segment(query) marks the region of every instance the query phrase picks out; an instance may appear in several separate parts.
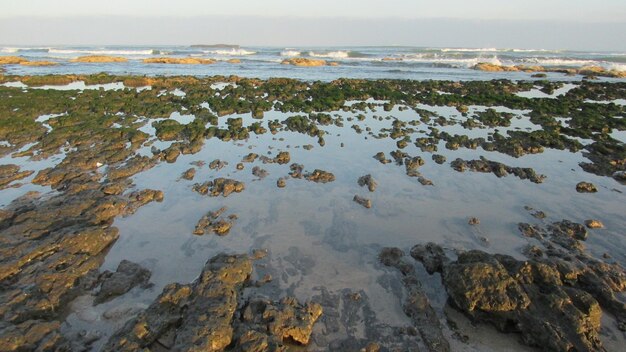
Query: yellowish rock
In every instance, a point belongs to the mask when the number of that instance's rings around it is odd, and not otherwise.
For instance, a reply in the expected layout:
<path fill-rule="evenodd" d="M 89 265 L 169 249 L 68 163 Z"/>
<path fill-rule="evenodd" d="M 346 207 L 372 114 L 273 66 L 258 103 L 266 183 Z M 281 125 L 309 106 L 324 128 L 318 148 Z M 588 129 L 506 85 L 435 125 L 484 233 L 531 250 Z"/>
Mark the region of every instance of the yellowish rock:
<path fill-rule="evenodd" d="M 75 58 L 69 61 L 72 61 L 70 62 L 89 63 L 105 63 L 122 62 L 126 62 L 129 60 L 123 57 L 108 56 L 100 55 L 91 55 L 89 56 L 84 56 Z"/>
<path fill-rule="evenodd" d="M 473 69 L 482 71 L 491 72 L 503 72 L 505 71 L 509 72 L 514 71 L 519 71 L 518 67 L 512 66 L 506 66 L 488 63 L 479 63 L 474 66 Z"/>
<path fill-rule="evenodd" d="M 59 64 L 58 62 L 46 61 L 23 61 L 25 62 L 21 62 L 20 65 L 27 66 L 38 66 L 36 67 L 43 66 L 54 66 Z"/>
<path fill-rule="evenodd" d="M 389 57 L 385 57 L 381 60 L 384 61 L 401 61 L 404 59 L 400 58 Z"/>
<path fill-rule="evenodd" d="M 339 66 L 339 63 L 337 62 L 330 62 L 329 61 L 328 66 Z"/>
<path fill-rule="evenodd" d="M 20 64 L 24 62 L 28 62 L 28 60 L 22 57 L 14 56 L 0 56 L 0 65 L 11 64 Z"/>
<path fill-rule="evenodd" d="M 230 59 L 226 61 L 229 63 L 234 64 L 242 63 L 241 62 L 241 60 L 239 59 Z"/>
<path fill-rule="evenodd" d="M 286 59 L 281 62 L 281 64 L 288 65 L 300 66 L 311 67 L 324 66 L 328 63 L 324 60 L 313 59 L 303 58 L 292 58 L 290 59 Z"/>
<path fill-rule="evenodd" d="M 585 225 L 589 228 L 591 229 L 595 229 L 604 228 L 604 226 L 602 222 L 598 220 L 592 219 L 590 219 L 585 221 Z"/>
<path fill-rule="evenodd" d="M 213 64 L 217 62 L 213 59 L 195 58 L 181 58 L 161 57 L 158 58 L 148 58 L 143 60 L 143 63 L 148 63 L 148 64 L 152 63 L 163 64 Z"/>

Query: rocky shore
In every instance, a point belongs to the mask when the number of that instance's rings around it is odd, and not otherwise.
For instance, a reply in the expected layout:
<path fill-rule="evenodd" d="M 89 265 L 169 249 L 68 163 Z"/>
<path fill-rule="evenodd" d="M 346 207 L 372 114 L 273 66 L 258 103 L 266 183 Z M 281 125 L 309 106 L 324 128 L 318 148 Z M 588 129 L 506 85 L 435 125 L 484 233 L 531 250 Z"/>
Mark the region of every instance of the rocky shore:
<path fill-rule="evenodd" d="M 620 133 L 626 130 L 626 107 L 614 101 L 626 98 L 625 83 L 581 81 L 564 93 L 548 98 L 525 98 L 520 93 L 538 90 L 552 93 L 564 83 L 541 81 L 478 81 L 338 80 L 330 82 L 230 77 L 155 77 L 95 75 L 1 76 L 0 101 L 0 185 L 0 307 L 0 351 L 256 351 L 321 350 L 372 351 L 481 349 L 441 307 L 451 308 L 476 325 L 492 325 L 500 333 L 515 333 L 524 345 L 548 351 L 597 351 L 612 343 L 605 333 L 616 330 L 615 341 L 624 340 L 626 275 L 617 228 L 626 169 L 626 148 Z M 148 304 L 123 317 L 111 332 L 87 331 L 79 335 L 67 325 L 74 301 L 87 296 L 95 306 L 114 305 L 151 290 L 159 273 L 131 256 L 105 271 L 102 266 L 113 247 L 120 243 L 120 221 L 163 206 L 167 223 L 176 222 L 177 199 L 184 191 L 184 211 L 194 218 L 166 251 L 210 251 L 193 280 L 173 279 L 157 287 Z M 534 194 L 562 192 L 572 216 L 553 218 L 528 206 L 533 223 L 479 213 L 482 205 L 464 195 L 457 184 L 465 182 L 485 193 L 495 192 L 521 209 Z M 354 256 L 377 277 L 368 277 L 355 266 L 355 281 L 337 279 L 334 287 L 301 283 L 326 264 L 336 273 L 342 268 L 336 258 L 303 254 L 304 247 L 329 251 L 337 258 Z M 421 229 L 430 222 L 409 202 L 422 197 L 424 209 L 434 204 L 448 204 L 436 237 Z M 285 221 L 292 236 L 311 242 L 265 243 L 273 234 L 254 226 Z M 81 81 L 85 86 L 117 83 L 114 89 L 56 90 L 35 87 L 64 85 Z M 373 308 L 378 301 L 401 308 L 393 320 Z M 495 236 L 491 223 L 504 223 L 511 246 Z M 381 232 L 374 241 L 358 231 L 360 225 Z M 410 221 L 410 249 L 398 216 Z M 592 209 L 600 203 L 594 196 L 607 198 L 606 214 Z M 281 208 L 267 199 L 281 196 L 288 201 Z M 462 228 L 462 240 L 447 242 L 457 228 Z M 323 230 L 319 213 L 328 215 L 330 226 Z M 380 291 L 369 291 L 354 282 L 383 287 Z M 430 285 L 441 285 L 442 300 Z M 5 59 L 5 64 L 22 64 L 19 59 Z M 156 224 L 149 231 L 170 231 Z M 158 59 L 158 63 L 191 63 Z M 165 186 L 160 178 L 174 180 Z M 250 250 L 230 250 L 229 245 Z"/>

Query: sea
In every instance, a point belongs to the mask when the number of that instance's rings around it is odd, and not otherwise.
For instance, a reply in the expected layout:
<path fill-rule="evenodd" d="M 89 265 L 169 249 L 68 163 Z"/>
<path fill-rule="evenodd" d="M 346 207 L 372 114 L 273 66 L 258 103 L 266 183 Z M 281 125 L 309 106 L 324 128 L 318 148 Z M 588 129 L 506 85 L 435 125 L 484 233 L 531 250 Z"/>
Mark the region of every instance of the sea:
<path fill-rule="evenodd" d="M 29 67 L 17 65 L 9 65 L 4 68 L 9 74 L 28 75 L 53 74 L 87 74 L 104 72 L 112 74 L 156 75 L 193 75 L 197 76 L 232 75 L 265 79 L 271 77 L 286 77 L 311 81 L 318 80 L 327 81 L 340 78 L 375 79 L 487 80 L 501 78 L 514 79 L 528 79 L 531 74 L 520 72 L 480 72 L 471 68 L 478 63 L 485 62 L 502 65 L 536 65 L 548 67 L 566 67 L 600 66 L 610 70 L 626 71 L 626 52 L 612 51 L 607 52 L 510 48 L 443 48 L 400 46 L 322 47 L 271 47 L 218 44 L 211 45 L 155 46 L 0 46 L 0 56 L 21 56 L 30 60 L 58 61 L 61 65 L 42 67 Z M 199 65 L 143 64 L 142 59 L 152 57 L 187 57 L 210 58 L 218 60 L 217 64 Z M 87 63 L 69 63 L 71 59 L 87 55 L 106 55 L 126 57 L 128 63 L 91 64 Z M 297 67 L 279 64 L 285 59 L 294 57 L 321 59 L 338 63 L 338 66 L 309 67 Z M 547 79 L 570 80 L 578 79 L 558 73 L 549 73 Z M 240 64 L 226 63 L 230 59 L 240 59 Z"/>

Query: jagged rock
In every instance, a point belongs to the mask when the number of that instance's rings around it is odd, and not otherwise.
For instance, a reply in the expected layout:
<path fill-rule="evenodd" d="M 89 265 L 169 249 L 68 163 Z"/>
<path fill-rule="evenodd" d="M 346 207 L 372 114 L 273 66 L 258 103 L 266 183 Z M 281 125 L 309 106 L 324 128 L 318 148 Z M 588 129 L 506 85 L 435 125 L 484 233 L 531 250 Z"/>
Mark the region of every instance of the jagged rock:
<path fill-rule="evenodd" d="M 286 151 L 282 151 L 284 152 L 279 152 L 275 158 L 273 159 L 274 163 L 282 164 L 286 164 L 290 162 L 290 153 Z"/>
<path fill-rule="evenodd" d="M 151 274 L 151 272 L 138 264 L 123 259 L 118 266 L 115 272 L 109 272 L 107 271 L 102 274 L 100 279 L 102 282 L 100 289 L 96 295 L 94 302 L 96 304 L 103 303 L 111 299 L 124 294 L 136 286 L 148 287 Z"/>
<path fill-rule="evenodd" d="M 321 305 L 315 303 L 299 304 L 294 298 L 286 297 L 277 303 L 261 299 L 249 299 L 244 305 L 237 305 L 243 288 L 249 281 L 252 270 L 251 260 L 246 255 L 232 255 L 220 254 L 208 261 L 198 279 L 189 285 L 173 284 L 166 286 L 161 294 L 150 306 L 113 335 L 104 347 L 103 351 L 134 351 L 142 349 L 154 350 L 195 351 L 223 351 L 229 348 L 238 351 L 283 351 L 290 343 L 305 345 L 309 342 L 313 326 L 322 313 Z"/>
<path fill-rule="evenodd" d="M 458 158 L 451 162 L 450 164 L 453 169 L 459 172 L 463 172 L 466 170 L 470 170 L 475 172 L 488 173 L 492 173 L 498 177 L 503 177 L 512 174 L 523 180 L 527 179 L 534 183 L 542 183 L 546 176 L 538 174 L 531 168 L 512 167 L 501 163 L 488 160 L 481 156 L 480 160 L 470 160 L 466 161 L 462 159 Z"/>
<path fill-rule="evenodd" d="M 374 192 L 378 184 L 370 174 L 367 175 L 363 176 L 361 176 L 358 180 L 358 185 L 362 187 L 367 185 L 368 189 L 370 192 Z"/>
<path fill-rule="evenodd" d="M 225 197 L 229 196 L 232 192 L 238 193 L 242 192 L 245 188 L 244 183 L 231 179 L 221 178 L 217 178 L 212 181 L 208 181 L 202 184 L 198 184 L 198 183 L 193 186 L 193 190 L 203 195 L 207 195 L 214 197 L 221 195 Z"/>
<path fill-rule="evenodd" d="M 290 165 L 290 170 L 292 171 L 288 174 L 293 178 L 296 178 L 301 179 L 303 176 L 303 172 L 304 166 L 300 164 L 294 163 Z"/>
<path fill-rule="evenodd" d="M 468 224 L 471 225 L 476 225 L 480 224 L 480 220 L 478 218 L 474 217 L 470 217 L 468 221 Z"/>
<path fill-rule="evenodd" d="M 34 171 L 20 171 L 20 167 L 18 165 L 10 164 L 0 165 L 0 190 L 7 188 L 11 182 L 25 178 L 33 174 Z"/>
<path fill-rule="evenodd" d="M 193 180 L 193 177 L 194 179 L 196 173 L 196 169 L 194 168 L 190 168 L 183 173 L 181 177 L 186 180 Z"/>
<path fill-rule="evenodd" d="M 213 232 L 217 235 L 222 236 L 227 235 L 233 225 L 236 218 L 235 214 L 228 216 L 226 220 L 222 216 L 227 209 L 225 206 L 216 211 L 210 211 L 201 218 L 198 222 L 193 233 L 196 235 L 202 235 Z"/>
<path fill-rule="evenodd" d="M 538 249 L 527 252 L 534 253 L 529 261 L 519 261 L 507 255 L 491 254 L 476 250 L 460 253 L 455 261 L 448 259 L 438 244 L 417 245 L 412 251 L 413 258 L 423 261 L 428 273 L 439 272 L 453 305 L 475 321 L 492 323 L 500 332 L 521 332 L 524 343 L 551 351 L 590 351 L 603 350 L 599 335 L 601 313 L 600 304 L 622 322 L 626 310 L 612 292 L 626 290 L 626 274 L 619 266 L 605 264 L 583 255 L 574 260 L 565 252 L 547 251 L 547 258 L 543 258 L 544 252 Z"/>
<path fill-rule="evenodd" d="M 335 176 L 331 173 L 323 170 L 317 169 L 314 170 L 314 171 L 303 176 L 309 181 L 310 181 L 318 183 L 326 183 L 331 182 L 335 180 Z"/>

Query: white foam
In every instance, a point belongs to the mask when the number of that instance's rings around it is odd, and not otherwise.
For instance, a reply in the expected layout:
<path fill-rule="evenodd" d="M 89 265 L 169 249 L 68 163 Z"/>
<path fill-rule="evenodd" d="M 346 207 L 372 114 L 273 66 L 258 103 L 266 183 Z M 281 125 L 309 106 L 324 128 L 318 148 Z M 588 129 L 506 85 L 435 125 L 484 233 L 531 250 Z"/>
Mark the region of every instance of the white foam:
<path fill-rule="evenodd" d="M 335 51 L 323 53 L 318 53 L 311 51 L 310 53 L 309 51 L 309 56 L 313 57 L 328 58 L 339 59 L 348 58 L 349 56 L 349 52 L 347 51 Z"/>
<path fill-rule="evenodd" d="M 152 55 L 153 50 L 117 50 L 95 49 L 56 49 L 52 48 L 54 49 L 49 49 L 49 53 L 56 54 L 79 54 L 102 55 Z"/>
<path fill-rule="evenodd" d="M 439 49 L 443 52 L 497 52 L 500 50 L 496 48 L 441 48 L 443 49 Z"/>
<path fill-rule="evenodd" d="M 606 68 L 610 70 L 621 71 L 626 71 L 626 64 L 625 64 L 610 63 L 606 65 Z"/>
<path fill-rule="evenodd" d="M 469 67 L 471 67 L 479 63 L 490 63 L 496 65 L 501 65 L 505 64 L 496 56 L 490 57 L 482 57 L 462 59 L 458 58 L 443 57 L 421 54 L 411 54 L 403 56 L 403 61 L 410 62 L 433 63 L 439 63 Z"/>
<path fill-rule="evenodd" d="M 243 49 L 237 49 L 233 48 L 229 50 L 212 50 L 202 51 L 206 54 L 213 54 L 229 56 L 243 56 L 252 55 L 256 54 L 256 52 Z"/>
<path fill-rule="evenodd" d="M 302 52 L 295 50 L 286 49 L 280 53 L 281 56 L 288 57 L 293 57 L 300 56 Z"/>
<path fill-rule="evenodd" d="M 593 66 L 591 65 L 598 66 L 602 64 L 597 61 L 591 60 L 559 58 L 526 58 L 519 61 L 528 64 L 534 64 L 544 66 Z"/>
<path fill-rule="evenodd" d="M 0 49 L 0 52 L 5 53 L 16 53 L 21 48 L 9 47 L 4 47 Z"/>

